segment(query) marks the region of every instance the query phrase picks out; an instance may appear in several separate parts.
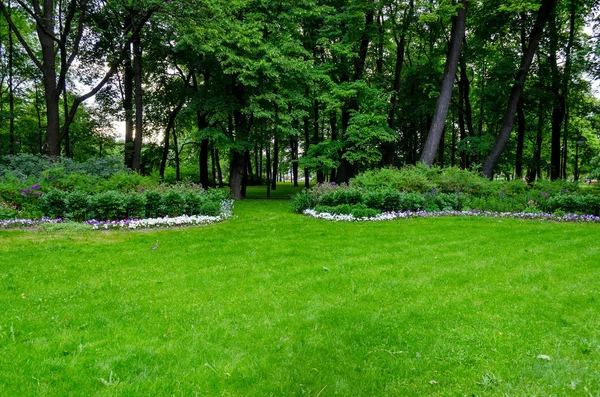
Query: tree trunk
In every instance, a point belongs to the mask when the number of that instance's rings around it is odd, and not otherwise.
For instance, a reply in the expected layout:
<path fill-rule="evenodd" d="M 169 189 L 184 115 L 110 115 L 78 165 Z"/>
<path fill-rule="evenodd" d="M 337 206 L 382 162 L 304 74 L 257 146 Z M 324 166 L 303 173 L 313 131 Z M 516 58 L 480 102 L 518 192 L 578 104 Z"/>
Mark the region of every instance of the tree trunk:
<path fill-rule="evenodd" d="M 337 118 L 337 113 L 333 111 L 330 115 L 331 135 L 331 140 L 332 142 L 337 141 L 338 137 Z M 336 169 L 332 168 L 330 172 L 329 180 L 331 181 L 335 181 L 336 179 Z"/>
<path fill-rule="evenodd" d="M 310 142 L 309 121 L 308 117 L 304 117 L 304 131 L 305 145 L 304 150 L 303 157 L 307 157 L 308 155 L 308 151 L 310 146 Z M 308 168 L 304 168 L 304 173 L 305 187 L 307 190 L 310 186 L 310 173 Z"/>
<path fill-rule="evenodd" d="M 180 152 L 177 139 L 177 133 L 174 125 L 172 129 L 173 137 L 174 150 L 175 156 L 176 176 L 176 180 L 178 183 L 181 179 L 180 170 Z"/>
<path fill-rule="evenodd" d="M 522 179 L 523 149 L 524 145 L 526 122 L 525 116 L 523 108 L 523 101 L 522 98 L 517 109 L 518 130 L 516 154 L 515 171 L 517 179 Z"/>
<path fill-rule="evenodd" d="M 143 123 L 143 104 L 142 100 L 143 95 L 142 86 L 142 52 L 140 35 L 139 34 L 134 37 L 133 43 L 134 63 L 133 67 L 135 88 L 135 126 L 134 149 L 132 159 L 132 169 L 139 172 L 141 167 L 141 153 L 142 145 Z"/>
<path fill-rule="evenodd" d="M 241 191 L 241 195 L 245 198 L 247 193 L 248 179 L 248 168 L 250 161 L 250 155 L 249 151 L 246 150 L 244 153 L 244 162 L 242 180 Z"/>
<path fill-rule="evenodd" d="M 569 96 L 569 89 L 571 77 L 572 51 L 574 43 L 575 23 L 577 7 L 576 8 L 575 0 L 570 0 L 569 37 L 566 50 L 566 56 L 563 80 L 563 86 L 564 118 L 563 141 L 562 166 L 562 178 L 567 179 L 568 139 L 569 137 L 569 104 L 568 100 Z"/>
<path fill-rule="evenodd" d="M 294 184 L 294 188 L 298 186 L 298 177 L 299 169 L 297 161 L 298 159 L 298 138 L 294 135 L 290 135 L 291 161 L 292 159 L 292 179 Z"/>
<path fill-rule="evenodd" d="M 239 200 L 243 198 L 242 193 L 242 184 L 245 165 L 245 153 L 234 149 L 230 149 L 231 160 L 230 165 L 230 175 L 229 179 L 230 193 L 234 200 Z"/>
<path fill-rule="evenodd" d="M 440 143 L 438 153 L 438 164 L 442 169 L 444 166 L 444 161 L 445 141 L 445 135 L 446 127 L 444 127 L 440 141 Z"/>
<path fill-rule="evenodd" d="M 129 45 L 126 51 L 127 53 L 124 63 L 124 69 L 123 86 L 124 94 L 123 106 L 125 114 L 125 139 L 124 158 L 125 166 L 131 169 L 133 168 L 133 155 L 134 151 L 133 132 L 134 128 L 133 115 L 134 111 L 133 110 L 133 70 L 131 60 L 131 49 Z"/>
<path fill-rule="evenodd" d="M 271 177 L 271 188 L 272 190 L 276 190 L 277 186 L 277 178 L 279 162 L 279 140 L 277 135 L 276 134 L 274 138 L 273 153 L 273 161 Z"/>
<path fill-rule="evenodd" d="M 16 155 L 15 139 L 14 120 L 14 94 L 13 77 L 14 71 L 13 69 L 14 57 L 13 34 L 10 25 L 8 27 L 8 42 L 9 46 L 8 51 L 8 69 L 9 77 L 8 81 L 9 101 L 9 155 Z M 10 2 L 9 7 L 10 9 Z"/>
<path fill-rule="evenodd" d="M 556 180 L 562 176 L 561 169 L 561 135 L 565 111 L 565 107 L 564 98 L 561 91 L 561 78 L 557 63 L 558 43 L 558 34 L 556 23 L 556 13 L 550 18 L 549 25 L 550 47 L 549 62 L 552 74 L 552 91 L 554 99 L 551 123 L 551 157 L 550 180 Z"/>
<path fill-rule="evenodd" d="M 319 102 L 315 99 L 313 103 L 313 139 L 312 143 L 316 145 L 320 143 L 319 117 Z M 324 172 L 321 168 L 316 170 L 317 176 L 317 183 L 324 183 Z"/>
<path fill-rule="evenodd" d="M 530 165 L 527 177 L 527 182 L 530 183 L 534 182 L 536 180 L 536 176 L 539 177 L 541 172 L 541 153 L 543 138 L 544 117 L 544 113 L 545 105 L 541 99 L 539 103 L 538 114 L 538 122 L 536 140 L 534 148 L 533 157 L 532 161 Z"/>
<path fill-rule="evenodd" d="M 159 173 L 161 179 L 164 179 L 164 175 L 168 158 L 168 154 L 170 147 L 170 133 L 174 126 L 175 120 L 178 114 L 181 110 L 183 106 L 183 103 L 181 103 L 170 113 L 165 131 L 165 135 L 163 143 L 163 149 Z"/>
<path fill-rule="evenodd" d="M 451 167 L 455 167 L 456 153 L 456 134 L 455 121 L 453 116 L 452 119 L 452 137 L 451 156 Z"/>
<path fill-rule="evenodd" d="M 218 185 L 219 187 L 223 187 L 224 185 L 222 173 L 221 164 L 220 166 L 219 152 L 218 148 L 215 148 L 215 161 L 217 169 L 218 181 Z"/>
<path fill-rule="evenodd" d="M 465 34 L 466 18 L 467 0 L 461 0 L 462 7 L 458 9 L 458 15 L 452 18 L 452 29 L 447 58 L 440 93 L 436 105 L 434 116 L 420 159 L 423 162 L 428 165 L 432 165 L 437 151 L 445 124 L 453 89 L 454 81 L 460 57 L 462 44 Z"/>
<path fill-rule="evenodd" d="M 216 170 L 215 149 L 214 146 L 214 142 L 215 141 L 211 140 L 211 150 L 210 148 L 211 154 L 211 166 L 212 186 L 214 189 L 217 185 Z"/>
<path fill-rule="evenodd" d="M 266 152 L 266 176 L 267 198 L 270 198 L 271 194 L 271 183 L 272 171 L 271 167 L 270 150 L 270 145 L 271 144 L 267 143 Z"/>
<path fill-rule="evenodd" d="M 254 156 L 255 168 L 255 172 L 256 184 L 259 185 L 261 184 L 261 178 L 259 164 L 259 152 L 258 145 L 259 144 L 255 143 L 254 148 Z"/>
<path fill-rule="evenodd" d="M 521 65 L 515 79 L 504 116 L 500 132 L 494 145 L 483 163 L 482 174 L 488 178 L 492 178 L 495 167 L 509 139 L 513 126 L 515 115 L 527 75 L 531 65 L 545 26 L 556 4 L 556 0 L 543 0 L 533 29 L 530 36 L 527 50 L 523 55 Z"/>

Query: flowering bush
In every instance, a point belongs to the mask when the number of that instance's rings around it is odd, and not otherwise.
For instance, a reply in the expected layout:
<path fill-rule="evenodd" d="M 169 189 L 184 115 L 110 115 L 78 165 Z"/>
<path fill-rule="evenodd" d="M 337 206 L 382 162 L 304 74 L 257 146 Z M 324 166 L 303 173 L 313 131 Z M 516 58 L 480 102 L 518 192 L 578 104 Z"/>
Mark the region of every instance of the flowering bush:
<path fill-rule="evenodd" d="M 448 217 L 476 217 L 499 218 L 528 219 L 534 219 L 561 222 L 587 222 L 600 223 L 600 216 L 591 215 L 569 214 L 555 214 L 539 212 L 499 212 L 475 210 L 461 211 L 396 211 L 373 214 L 368 214 L 356 216 L 355 214 L 335 214 L 327 212 L 321 212 L 311 209 L 303 211 L 304 214 L 314 218 L 342 222 L 386 221 L 398 219 L 417 218 Z"/>

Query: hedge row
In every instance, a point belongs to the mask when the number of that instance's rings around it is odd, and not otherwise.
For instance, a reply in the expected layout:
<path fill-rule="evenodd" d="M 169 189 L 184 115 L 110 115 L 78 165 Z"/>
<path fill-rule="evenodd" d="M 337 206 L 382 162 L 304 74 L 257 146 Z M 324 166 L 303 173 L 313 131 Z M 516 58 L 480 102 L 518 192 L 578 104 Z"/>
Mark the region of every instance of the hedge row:
<path fill-rule="evenodd" d="M 589 194 L 558 193 L 551 195 L 546 193 L 526 192 L 516 195 L 477 197 L 472 194 L 456 193 L 439 193 L 433 190 L 427 193 L 401 192 L 388 188 L 381 188 L 374 190 L 368 190 L 350 187 L 341 186 L 301 193 L 295 196 L 292 202 L 295 212 L 302 213 L 305 209 L 326 207 L 334 211 L 320 211 L 343 214 L 350 214 L 345 206 L 353 206 L 360 205 L 367 208 L 383 212 L 388 211 L 451 211 L 474 210 L 505 212 L 533 212 L 540 211 L 552 213 L 575 213 L 595 215 L 600 215 L 600 196 Z M 334 209 L 341 206 L 341 210 Z"/>
<path fill-rule="evenodd" d="M 56 218 L 65 218 L 80 221 L 93 219 L 102 220 L 137 219 L 163 217 L 167 216 L 196 215 L 217 216 L 221 214 L 221 203 L 228 198 L 224 191 L 212 190 L 207 192 L 197 189 L 172 189 L 166 191 L 152 190 L 141 193 L 123 193 L 115 191 L 109 191 L 96 194 L 91 194 L 78 190 L 67 192 L 59 190 L 52 190 L 44 194 L 39 195 L 27 194 L 29 198 L 25 205 L 27 213 Z M 5 204 L 0 210 L 0 218 L 6 219 L 15 215 L 16 208 L 10 208 Z"/>

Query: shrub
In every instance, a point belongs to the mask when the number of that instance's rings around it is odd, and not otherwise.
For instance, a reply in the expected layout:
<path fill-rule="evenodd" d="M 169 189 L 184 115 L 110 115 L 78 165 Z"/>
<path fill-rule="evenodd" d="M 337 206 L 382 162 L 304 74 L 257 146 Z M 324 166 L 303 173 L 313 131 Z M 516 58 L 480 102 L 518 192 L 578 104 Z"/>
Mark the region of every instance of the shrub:
<path fill-rule="evenodd" d="M 95 194 L 91 199 L 95 217 L 99 220 L 109 220 L 124 219 L 126 216 L 125 196 L 118 192 L 114 191 L 109 191 Z"/>
<path fill-rule="evenodd" d="M 127 214 L 127 219 L 140 219 L 144 218 L 145 214 L 146 204 L 146 196 L 142 194 L 134 193 L 125 196 L 125 207 Z"/>
<path fill-rule="evenodd" d="M 351 211 L 351 215 L 352 215 L 356 218 L 371 218 L 375 217 L 380 214 L 380 211 L 374 209 L 368 208 L 355 208 Z"/>
<path fill-rule="evenodd" d="M 399 210 L 408 211 L 418 211 L 424 209 L 426 205 L 426 198 L 422 194 L 414 193 L 404 193 L 400 195 L 400 206 Z"/>
<path fill-rule="evenodd" d="M 292 207 L 294 212 L 299 213 L 303 213 L 304 210 L 309 209 L 315 207 L 316 203 L 312 196 L 307 189 L 302 192 L 297 194 L 293 197 L 291 201 Z"/>
<path fill-rule="evenodd" d="M 168 215 L 173 217 L 180 216 L 184 213 L 185 209 L 185 201 L 184 197 L 182 193 L 176 190 L 172 190 L 163 195 L 162 204 L 164 208 L 164 212 Z"/>
<path fill-rule="evenodd" d="M 184 193 L 185 207 L 185 213 L 188 215 L 199 215 L 201 212 L 202 206 L 205 202 L 206 196 L 198 192 L 194 191 L 188 191 Z"/>
<path fill-rule="evenodd" d="M 59 190 L 52 190 L 42 196 L 39 202 L 39 207 L 43 214 L 49 217 L 56 218 L 64 218 L 66 214 L 67 207 L 65 198 L 66 194 Z"/>
<path fill-rule="evenodd" d="M 204 203 L 201 208 L 201 211 L 200 215 L 209 216 L 219 216 L 221 212 L 221 207 L 220 202 L 209 201 Z"/>
<path fill-rule="evenodd" d="M 81 221 L 85 220 L 89 211 L 89 198 L 88 194 L 79 190 L 76 190 L 72 192 L 65 195 L 65 200 L 67 216 L 68 218 L 73 219 L 77 221 Z"/>
<path fill-rule="evenodd" d="M 164 216 L 163 208 L 162 203 L 162 195 L 157 191 L 148 191 L 145 193 L 146 203 L 146 210 L 145 212 L 147 217 L 152 218 L 160 217 Z"/>

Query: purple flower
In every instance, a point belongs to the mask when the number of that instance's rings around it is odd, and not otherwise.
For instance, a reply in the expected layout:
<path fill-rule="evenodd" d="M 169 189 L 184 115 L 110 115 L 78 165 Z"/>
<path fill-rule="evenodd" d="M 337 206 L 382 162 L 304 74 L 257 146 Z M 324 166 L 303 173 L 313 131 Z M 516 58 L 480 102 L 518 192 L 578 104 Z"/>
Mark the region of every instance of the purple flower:
<path fill-rule="evenodd" d="M 331 185 L 335 186 L 337 184 L 335 183 L 337 182 L 333 181 L 332 180 Z"/>
<path fill-rule="evenodd" d="M 40 189 L 40 185 L 41 184 L 37 183 L 31 187 L 30 190 L 36 190 Z"/>
<path fill-rule="evenodd" d="M 30 194 L 30 190 L 29 188 L 25 188 L 20 190 L 20 194 L 24 197 L 25 197 Z"/>

